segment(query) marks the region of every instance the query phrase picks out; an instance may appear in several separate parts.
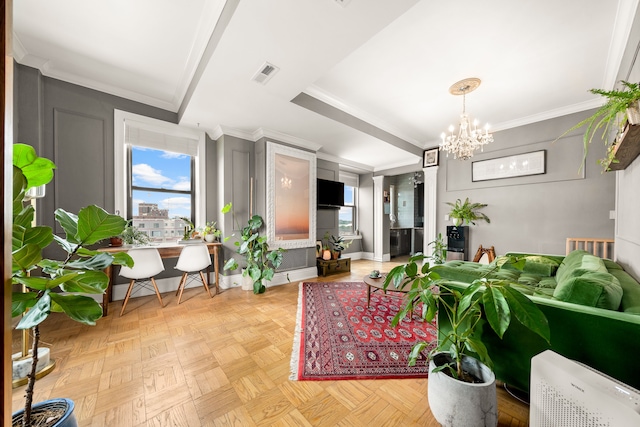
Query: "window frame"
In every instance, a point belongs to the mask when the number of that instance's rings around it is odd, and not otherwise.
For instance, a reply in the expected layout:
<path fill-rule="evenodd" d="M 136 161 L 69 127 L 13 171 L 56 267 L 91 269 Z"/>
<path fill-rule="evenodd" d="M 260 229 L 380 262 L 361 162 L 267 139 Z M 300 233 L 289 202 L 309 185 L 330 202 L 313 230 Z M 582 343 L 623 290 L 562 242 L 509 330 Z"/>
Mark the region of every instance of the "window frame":
<path fill-rule="evenodd" d="M 128 194 L 130 187 L 129 165 L 130 161 L 128 145 L 125 139 L 127 127 L 159 133 L 172 137 L 189 139 L 195 142 L 195 153 L 184 152 L 184 154 L 192 155 L 192 192 L 193 196 L 192 203 L 192 216 L 196 225 L 205 224 L 206 220 L 206 137 L 205 132 L 185 127 L 172 123 L 119 110 L 114 110 L 114 205 L 115 213 L 126 219 L 130 208 L 129 203 L 130 195 Z M 145 146 L 161 150 L 167 148 L 160 145 L 154 147 L 153 144 L 146 143 Z"/>
<path fill-rule="evenodd" d="M 348 186 L 352 187 L 354 189 L 353 200 L 353 205 L 344 205 L 352 209 L 353 227 L 352 233 L 341 233 L 338 225 L 339 235 L 341 236 L 348 237 L 352 237 L 357 236 L 358 224 L 358 214 L 359 180 L 359 175 L 343 171 L 340 171 L 338 180 Z"/>

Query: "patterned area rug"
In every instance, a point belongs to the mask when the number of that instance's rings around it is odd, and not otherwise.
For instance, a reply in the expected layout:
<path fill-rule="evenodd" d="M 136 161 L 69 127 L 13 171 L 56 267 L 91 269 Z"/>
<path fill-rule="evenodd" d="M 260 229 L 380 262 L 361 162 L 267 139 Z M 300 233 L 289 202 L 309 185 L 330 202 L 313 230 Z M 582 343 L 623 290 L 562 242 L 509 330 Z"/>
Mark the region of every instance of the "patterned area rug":
<path fill-rule="evenodd" d="M 407 318 L 394 328 L 389 325 L 399 309 L 404 294 L 391 292 L 385 295 L 380 291 L 372 292 L 370 307 L 367 307 L 367 286 L 362 282 L 307 282 L 300 284 L 297 325 L 292 354 L 290 379 L 295 380 L 389 379 L 394 378 L 412 378 L 427 377 L 428 371 L 427 354 L 436 343 L 437 331 L 433 324 L 423 322 L 415 312 L 411 320 Z M 412 367 L 408 366 L 408 356 L 413 345 L 416 341 L 426 341 L 432 343 L 423 351 L 421 359 Z"/>

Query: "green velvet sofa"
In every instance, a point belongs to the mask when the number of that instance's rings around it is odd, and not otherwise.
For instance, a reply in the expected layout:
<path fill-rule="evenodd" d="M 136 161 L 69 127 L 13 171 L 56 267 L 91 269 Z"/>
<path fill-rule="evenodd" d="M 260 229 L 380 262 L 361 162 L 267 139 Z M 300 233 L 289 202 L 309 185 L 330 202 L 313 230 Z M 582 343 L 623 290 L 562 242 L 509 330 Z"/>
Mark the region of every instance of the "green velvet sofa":
<path fill-rule="evenodd" d="M 502 340 L 489 328 L 484 328 L 482 338 L 494 363 L 494 371 L 499 380 L 528 393 L 530 378 L 530 361 L 533 356 L 549 348 L 566 357 L 583 363 L 640 390 L 640 291 L 640 284 L 616 263 L 610 260 L 598 258 L 584 251 L 575 251 L 566 256 L 538 254 L 510 253 L 498 258 L 490 265 L 460 261 L 451 261 L 433 268 L 442 278 L 449 280 L 454 287 L 464 288 L 474 280 L 483 277 L 510 280 L 517 289 L 530 297 L 547 317 L 551 332 L 551 346 L 514 320 Z M 523 271 L 510 268 L 509 264 L 501 265 L 509 254 L 524 257 L 526 261 Z M 445 315 L 438 318 L 442 329 L 446 330 L 448 322 Z"/>

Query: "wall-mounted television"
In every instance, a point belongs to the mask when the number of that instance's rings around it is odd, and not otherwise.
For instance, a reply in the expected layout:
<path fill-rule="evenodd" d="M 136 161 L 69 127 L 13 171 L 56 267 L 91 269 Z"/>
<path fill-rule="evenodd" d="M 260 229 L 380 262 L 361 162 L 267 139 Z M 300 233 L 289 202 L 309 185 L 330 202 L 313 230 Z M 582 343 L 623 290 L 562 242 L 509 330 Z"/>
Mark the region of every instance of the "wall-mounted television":
<path fill-rule="evenodd" d="M 338 209 L 342 206 L 344 206 L 344 183 L 340 182 L 321 179 L 317 179 L 317 204 L 318 208 L 331 208 Z"/>

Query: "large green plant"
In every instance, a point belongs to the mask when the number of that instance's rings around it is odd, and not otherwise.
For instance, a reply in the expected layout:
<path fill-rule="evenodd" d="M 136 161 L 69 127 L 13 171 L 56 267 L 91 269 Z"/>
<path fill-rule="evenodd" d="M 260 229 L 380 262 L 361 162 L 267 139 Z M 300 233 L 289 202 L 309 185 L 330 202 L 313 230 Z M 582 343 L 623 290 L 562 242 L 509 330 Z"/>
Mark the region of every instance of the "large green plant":
<path fill-rule="evenodd" d="M 121 233 L 127 222 L 119 216 L 110 214 L 96 206 L 85 207 L 76 215 L 61 209 L 55 210 L 55 218 L 65 232 L 65 238 L 55 235 L 50 227 L 33 225 L 34 207 L 25 200 L 27 191 L 31 188 L 46 184 L 52 180 L 55 166 L 50 160 L 38 157 L 31 145 L 15 144 L 13 148 L 13 214 L 12 237 L 12 284 L 14 288 L 12 295 L 12 317 L 24 314 L 16 329 L 33 329 L 32 364 L 27 384 L 23 426 L 31 426 L 31 412 L 39 342 L 39 325 L 53 312 L 64 313 L 72 319 L 87 325 L 93 325 L 102 315 L 102 307 L 88 294 L 104 294 L 110 278 L 102 271 L 111 264 L 133 266 L 133 261 L 126 253 L 110 254 L 88 249 L 87 246 Z M 45 259 L 42 251 L 54 242 L 67 253 L 62 260 Z"/>
<path fill-rule="evenodd" d="M 622 89 L 616 89 L 608 91 L 600 89 L 590 89 L 589 92 L 605 97 L 607 101 L 591 116 L 579 122 L 556 139 L 556 141 L 571 132 L 585 126 L 586 128 L 583 138 L 583 163 L 588 153 L 588 147 L 597 132 L 602 129 L 602 139 L 607 147 L 607 157 L 598 161 L 606 167 L 612 161 L 616 162 L 613 149 L 617 141 L 617 135 L 624 127 L 627 121 L 627 109 L 638 103 L 640 99 L 640 84 L 621 80 Z M 610 129 L 615 127 L 616 131 L 616 137 L 611 141 L 608 140 Z"/>
<path fill-rule="evenodd" d="M 385 290 L 402 289 L 409 287 L 404 304 L 393 320 L 392 325 L 396 325 L 421 302 L 422 304 L 421 317 L 431 323 L 439 311 L 447 316 L 450 326 L 445 330 L 439 325 L 439 339 L 436 351 L 449 352 L 453 363 L 437 367 L 438 371 L 445 369 L 455 378 L 468 381 L 462 369 L 462 355 L 472 353 L 482 362 L 491 368 L 492 362 L 485 346 L 480 337 L 483 324 L 487 323 L 501 339 L 514 317 L 523 325 L 550 342 L 550 331 L 546 317 L 532 301 L 517 290 L 513 289 L 508 281 L 501 280 L 477 279 L 461 291 L 439 276 L 427 263 L 422 264 L 426 258 L 423 254 L 417 254 L 409 259 L 407 264 L 393 268 L 386 277 L 384 284 Z M 424 341 L 415 344 L 410 355 L 410 364 L 415 364 L 422 350 L 428 345 Z M 511 258 L 508 262 L 519 268 L 523 267 L 524 261 Z"/>
<path fill-rule="evenodd" d="M 479 211 L 481 209 L 487 206 L 487 204 L 479 203 L 471 203 L 468 197 L 463 203 L 461 199 L 457 199 L 454 203 L 450 202 L 446 202 L 451 208 L 449 216 L 453 218 L 458 218 L 467 223 L 475 225 L 475 221 L 483 220 L 490 224 L 490 219 L 483 213 Z"/>
<path fill-rule="evenodd" d="M 253 290 L 254 294 L 264 293 L 266 289 L 263 281 L 269 281 L 273 279 L 276 269 L 281 265 L 285 249 L 281 248 L 270 250 L 266 236 L 260 234 L 260 230 L 263 225 L 263 219 L 258 215 L 254 215 L 248 220 L 248 224 L 241 229 L 240 240 L 233 242 L 237 247 L 237 253 L 245 257 L 246 267 L 243 272 L 243 276 L 250 276 L 253 282 Z M 231 258 L 224 264 L 224 270 L 234 270 L 239 268 L 239 265 L 235 258 Z M 228 203 L 221 211 L 224 214 L 231 212 L 235 219 L 232 208 L 232 203 Z"/>

